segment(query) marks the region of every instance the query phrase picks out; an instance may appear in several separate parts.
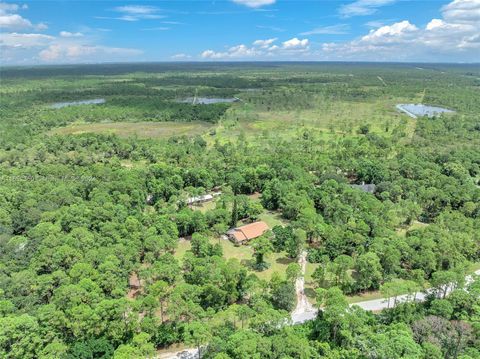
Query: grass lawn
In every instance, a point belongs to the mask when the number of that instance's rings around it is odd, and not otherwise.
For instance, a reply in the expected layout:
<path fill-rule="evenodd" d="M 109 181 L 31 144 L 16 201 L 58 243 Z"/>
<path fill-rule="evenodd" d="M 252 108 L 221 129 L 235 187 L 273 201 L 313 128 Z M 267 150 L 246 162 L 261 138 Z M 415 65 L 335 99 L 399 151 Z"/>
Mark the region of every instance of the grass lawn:
<path fill-rule="evenodd" d="M 236 247 L 231 241 L 224 239 L 216 239 L 212 238 L 211 241 L 212 244 L 220 243 L 223 250 L 223 257 L 227 259 L 234 258 L 238 260 L 250 271 L 262 279 L 269 280 L 274 272 L 277 272 L 283 276 L 284 276 L 288 265 L 295 260 L 288 258 L 284 252 L 280 253 L 271 253 L 266 256 L 265 260 L 269 264 L 269 268 L 261 272 L 255 271 L 252 267 L 255 261 L 252 248 L 244 245 Z M 186 252 L 191 249 L 191 244 L 189 240 L 181 239 L 175 252 L 174 257 L 181 261 Z"/>
<path fill-rule="evenodd" d="M 264 210 L 264 212 L 260 214 L 259 219 L 259 220 L 263 221 L 271 228 L 272 228 L 277 225 L 284 225 L 288 224 L 288 221 L 287 221 L 281 217 L 281 213 L 280 212 Z"/>
<path fill-rule="evenodd" d="M 190 240 L 182 239 L 180 239 L 176 250 L 174 254 L 174 256 L 177 260 L 181 261 L 186 252 L 191 249 L 191 244 Z"/>
<path fill-rule="evenodd" d="M 309 299 L 310 303 L 315 304 L 316 302 L 316 297 L 315 290 L 312 278 L 312 275 L 315 270 L 319 265 L 318 263 L 313 263 L 307 262 L 305 274 L 305 293 Z"/>
<path fill-rule="evenodd" d="M 60 128 L 54 129 L 49 133 L 64 135 L 90 133 L 115 134 L 121 137 L 127 137 L 136 136 L 140 138 L 158 138 L 162 139 L 171 137 L 185 135 L 189 136 L 200 135 L 204 133 L 214 125 L 204 122 L 190 122 L 186 123 L 174 122 L 112 122 L 110 123 L 76 123 Z"/>
<path fill-rule="evenodd" d="M 289 264 L 295 262 L 295 260 L 288 258 L 284 252 L 280 253 L 272 253 L 266 256 L 265 260 L 269 264 L 269 268 L 261 272 L 253 271 L 259 278 L 266 280 L 270 280 L 273 273 L 277 272 L 283 277 L 285 277 L 286 269 Z M 252 257 L 252 263 L 254 260 Z"/>
<path fill-rule="evenodd" d="M 211 200 L 211 201 L 196 204 L 191 207 L 193 210 L 197 210 L 203 212 L 201 213 L 205 213 L 207 211 L 215 209 L 216 204 L 215 200 Z"/>
<path fill-rule="evenodd" d="M 480 270 L 480 262 L 475 262 L 477 263 L 472 263 L 468 269 L 467 273 L 471 274 L 472 273 L 478 270 Z"/>
<path fill-rule="evenodd" d="M 364 301 L 379 299 L 383 298 L 382 294 L 378 291 L 370 291 L 358 295 L 348 296 L 347 297 L 347 301 L 350 303 L 356 303 Z"/>

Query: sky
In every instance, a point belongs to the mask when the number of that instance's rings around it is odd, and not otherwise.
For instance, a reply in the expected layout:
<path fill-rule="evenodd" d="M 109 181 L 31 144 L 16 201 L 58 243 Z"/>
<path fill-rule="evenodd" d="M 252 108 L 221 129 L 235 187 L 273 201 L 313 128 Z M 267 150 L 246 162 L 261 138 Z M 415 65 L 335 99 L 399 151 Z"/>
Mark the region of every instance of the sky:
<path fill-rule="evenodd" d="M 37 1 L 0 2 L 0 65 L 15 65 L 159 61 L 357 61 L 414 62 L 480 62 L 480 0 L 426 1 L 404 0 L 377 0 L 303 1 L 299 0 L 143 1 Z"/>

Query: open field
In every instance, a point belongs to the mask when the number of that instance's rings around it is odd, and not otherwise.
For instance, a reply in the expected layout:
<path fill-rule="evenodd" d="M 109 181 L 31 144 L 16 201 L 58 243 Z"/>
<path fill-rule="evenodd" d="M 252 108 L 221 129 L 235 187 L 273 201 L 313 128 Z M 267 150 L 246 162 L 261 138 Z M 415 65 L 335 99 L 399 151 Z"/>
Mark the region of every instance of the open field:
<path fill-rule="evenodd" d="M 394 100 L 370 102 L 344 102 L 338 101 L 333 104 L 331 102 L 319 100 L 314 102 L 311 109 L 283 111 L 274 110 L 268 111 L 257 111 L 250 105 L 236 106 L 229 109 L 217 132 L 219 138 L 224 139 L 233 137 L 243 134 L 250 137 L 267 137 L 273 134 L 277 137 L 287 138 L 298 133 L 308 130 L 320 135 L 326 139 L 348 135 L 355 135 L 359 127 L 363 125 L 369 125 L 372 132 L 381 133 L 387 133 L 401 123 L 406 121 L 409 132 L 413 132 L 415 120 L 401 114 L 395 109 L 395 104 L 402 99 Z"/>
<path fill-rule="evenodd" d="M 201 122 L 190 122 L 186 123 L 176 122 L 116 122 L 112 123 L 94 123 L 72 124 L 65 127 L 55 129 L 50 132 L 53 134 L 66 135 L 87 133 L 104 134 L 114 134 L 120 137 L 128 137 L 135 136 L 141 138 L 151 138 L 164 139 L 173 136 L 189 136 L 200 135 L 212 128 L 212 124 Z"/>
<path fill-rule="evenodd" d="M 58 134 L 105 133 L 115 134 L 121 137 L 136 136 L 140 138 L 165 138 L 184 135 L 191 136 L 203 134 L 208 143 L 213 144 L 215 140 L 225 141 L 234 139 L 241 134 L 253 138 L 262 137 L 267 138 L 272 137 L 276 138 L 280 137 L 286 139 L 303 134 L 306 130 L 319 136 L 326 140 L 348 136 L 357 136 L 357 132 L 360 126 L 368 125 L 371 132 L 382 134 L 388 134 L 397 126 L 402 123 L 406 123 L 406 131 L 410 138 L 415 130 L 415 120 L 395 110 L 395 104 L 405 99 L 399 99 L 394 100 L 369 102 L 347 102 L 338 101 L 334 105 L 330 102 L 319 100 L 314 102 L 311 109 L 282 111 L 276 110 L 265 111 L 256 109 L 254 105 L 240 103 L 232 105 L 227 111 L 222 119 L 216 124 L 196 121 L 192 122 L 124 122 L 90 123 L 74 123 L 56 129 L 50 132 Z M 206 135 L 208 130 L 215 129 L 215 135 Z"/>

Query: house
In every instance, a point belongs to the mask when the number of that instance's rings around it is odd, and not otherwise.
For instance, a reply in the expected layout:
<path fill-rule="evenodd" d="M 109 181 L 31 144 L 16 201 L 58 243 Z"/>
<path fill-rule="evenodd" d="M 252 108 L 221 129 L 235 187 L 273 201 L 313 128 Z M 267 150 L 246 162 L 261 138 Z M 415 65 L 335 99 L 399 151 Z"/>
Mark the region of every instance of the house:
<path fill-rule="evenodd" d="M 221 192 L 215 192 L 211 194 L 208 194 L 187 198 L 186 202 L 188 205 L 192 205 L 198 203 L 202 203 L 210 201 L 214 199 L 214 197 L 221 195 Z"/>
<path fill-rule="evenodd" d="M 187 204 L 191 205 L 197 203 L 201 203 L 209 201 L 213 199 L 213 196 L 209 194 L 205 194 L 207 195 L 194 196 L 194 197 L 187 198 Z"/>
<path fill-rule="evenodd" d="M 264 221 L 259 221 L 252 223 L 246 225 L 235 228 L 230 229 L 227 233 L 229 239 L 238 245 L 241 244 L 246 243 L 251 240 L 260 236 L 270 229 Z"/>

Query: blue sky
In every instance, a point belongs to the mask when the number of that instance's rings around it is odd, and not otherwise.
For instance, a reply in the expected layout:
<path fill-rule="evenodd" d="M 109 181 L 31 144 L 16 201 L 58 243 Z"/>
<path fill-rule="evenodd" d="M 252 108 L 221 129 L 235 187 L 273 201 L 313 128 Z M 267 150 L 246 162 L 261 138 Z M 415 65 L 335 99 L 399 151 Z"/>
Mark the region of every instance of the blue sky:
<path fill-rule="evenodd" d="M 261 61 L 269 60 L 365 61 L 476 62 L 480 62 L 480 0 L 426 1 L 373 0 L 335 1 L 254 0 L 192 1 L 66 1 L 51 1 L 0 2 L 0 58 L 2 64 L 26 64 L 81 63 L 123 61 Z"/>

